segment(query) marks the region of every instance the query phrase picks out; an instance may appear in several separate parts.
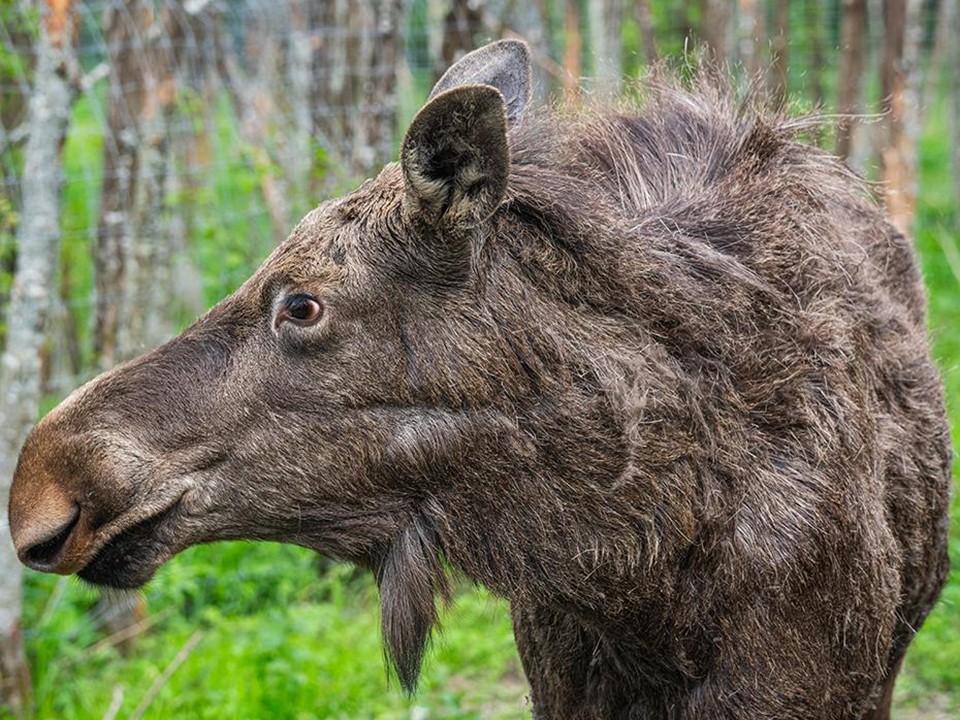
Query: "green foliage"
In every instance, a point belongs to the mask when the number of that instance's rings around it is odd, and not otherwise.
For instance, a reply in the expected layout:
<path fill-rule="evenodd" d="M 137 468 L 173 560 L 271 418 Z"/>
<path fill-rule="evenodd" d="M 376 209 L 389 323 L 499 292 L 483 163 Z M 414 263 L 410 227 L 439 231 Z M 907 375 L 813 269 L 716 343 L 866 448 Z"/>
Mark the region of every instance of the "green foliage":
<path fill-rule="evenodd" d="M 946 399 L 951 421 L 954 448 L 960 447 L 960 298 L 960 246 L 957 239 L 960 234 L 960 213 L 951 194 L 946 103 L 938 102 L 930 111 L 921 146 L 921 181 L 916 240 L 921 257 L 929 299 L 929 325 L 934 342 L 934 350 L 946 387 Z M 952 565 L 948 584 L 940 600 L 911 647 L 898 689 L 903 705 L 927 706 L 930 697 L 938 697 L 949 712 L 960 713 L 960 493 L 954 491 L 950 543 Z M 954 478 L 960 477 L 960 458 L 954 462 Z"/>
<path fill-rule="evenodd" d="M 357 578 L 343 565 L 318 576 L 314 554 L 302 549 L 281 545 L 232 543 L 192 549 L 166 567 L 144 591 L 147 603 L 160 622 L 138 639 L 133 654 L 123 658 L 114 646 L 104 645 L 88 614 L 96 594 L 78 582 L 30 573 L 27 579 L 25 628 L 36 689 L 36 718 L 102 718 L 117 691 L 124 694 L 119 718 L 128 716 L 195 632 L 203 633 L 199 644 L 157 694 L 145 717 L 248 718 L 408 718 L 415 711 L 425 718 L 517 718 L 525 694 L 505 606 L 485 593 L 465 588 L 445 618 L 445 628 L 426 667 L 420 694 L 407 699 L 385 672 L 380 647 L 375 586 L 369 576 Z"/>

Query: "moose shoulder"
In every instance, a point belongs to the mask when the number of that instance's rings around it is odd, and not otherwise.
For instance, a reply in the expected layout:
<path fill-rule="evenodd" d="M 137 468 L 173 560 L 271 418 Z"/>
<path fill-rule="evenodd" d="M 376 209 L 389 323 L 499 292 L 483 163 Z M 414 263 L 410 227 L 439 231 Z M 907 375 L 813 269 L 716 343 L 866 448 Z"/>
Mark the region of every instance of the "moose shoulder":
<path fill-rule="evenodd" d="M 352 194 L 316 208 L 245 284 L 170 343 L 89 382 L 40 422 L 24 444 L 11 495 L 10 522 L 18 554 L 28 566 L 117 587 L 139 587 L 167 558 L 195 543 L 238 538 L 283 540 L 368 567 L 378 575 L 386 649 L 406 689 L 413 690 L 450 565 L 509 599 L 536 718 L 595 720 L 611 718 L 886 718 L 899 663 L 944 583 L 950 452 L 941 391 L 924 333 L 924 298 L 912 250 L 837 160 L 794 139 L 791 123 L 741 107 L 715 87 L 650 89 L 636 113 L 588 112 L 575 119 L 528 108 L 529 62 L 525 45 L 507 40 L 477 50 L 448 71 L 408 130 L 400 158 Z"/>

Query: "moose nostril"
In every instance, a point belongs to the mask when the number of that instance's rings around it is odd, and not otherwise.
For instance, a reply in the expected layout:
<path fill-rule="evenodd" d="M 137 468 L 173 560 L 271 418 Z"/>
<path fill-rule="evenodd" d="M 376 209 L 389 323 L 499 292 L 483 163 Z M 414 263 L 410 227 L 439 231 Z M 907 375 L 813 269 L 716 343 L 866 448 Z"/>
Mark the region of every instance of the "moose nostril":
<path fill-rule="evenodd" d="M 27 565 L 38 570 L 48 570 L 53 566 L 57 556 L 79 521 L 80 515 L 80 508 L 75 505 L 73 513 L 69 520 L 54 534 L 22 551 L 21 560 Z"/>

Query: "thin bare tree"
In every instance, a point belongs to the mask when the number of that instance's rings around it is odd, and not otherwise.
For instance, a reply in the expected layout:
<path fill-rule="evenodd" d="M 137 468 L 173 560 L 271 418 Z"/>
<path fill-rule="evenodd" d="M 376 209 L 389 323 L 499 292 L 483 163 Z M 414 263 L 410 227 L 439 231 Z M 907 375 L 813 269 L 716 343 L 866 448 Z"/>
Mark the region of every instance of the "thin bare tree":
<path fill-rule="evenodd" d="M 922 18 L 923 0 L 885 0 L 883 8 L 885 33 L 881 65 L 882 107 L 884 113 L 882 143 L 880 157 L 886 207 L 892 221 L 901 232 L 910 233 L 915 212 L 917 179 L 917 144 L 920 130 L 919 91 L 919 54 L 922 37 Z"/>
<path fill-rule="evenodd" d="M 351 176 L 367 176 L 393 157 L 397 104 L 396 88 L 402 48 L 401 25 L 406 0 L 331 0 L 320 4 L 320 27 L 331 30 L 320 34 L 320 42 L 315 58 L 315 93 L 313 102 L 315 134 L 334 155 L 341 169 Z"/>
<path fill-rule="evenodd" d="M 606 92 L 613 94 L 619 93 L 622 83 L 622 26 L 625 9 L 623 0 L 592 0 L 588 5 L 588 19 L 591 55 L 593 59 L 593 74 L 600 87 Z"/>
<path fill-rule="evenodd" d="M 960 44 L 957 40 L 960 36 L 960 8 L 954 8 L 951 20 L 953 42 L 949 43 L 949 57 L 951 58 L 947 67 L 953 69 L 947 73 L 950 79 L 950 115 L 952 123 L 952 134 L 951 151 L 956 207 L 960 208 L 960 72 L 956 72 L 960 65 Z M 960 232 L 960 213 L 957 213 L 957 228 Z"/>
<path fill-rule="evenodd" d="M 714 64 L 723 65 L 729 62 L 730 41 L 729 37 L 732 5 L 728 0 L 700 0 L 700 22 L 698 32 L 700 38 L 706 45 L 709 60 Z"/>
<path fill-rule="evenodd" d="M 643 48 L 645 59 L 648 65 L 653 65 L 657 63 L 659 57 L 654 26 L 650 4 L 650 0 L 635 0 L 634 9 L 643 44 Z"/>
<path fill-rule="evenodd" d="M 867 20 L 867 0 L 843 0 L 841 24 L 841 52 L 839 69 L 837 109 L 840 116 L 837 122 L 835 152 L 840 158 L 847 159 L 851 154 L 855 116 L 862 111 L 863 78 L 866 58 Z"/>
<path fill-rule="evenodd" d="M 740 63 L 751 78 L 759 78 L 765 69 L 764 50 L 766 43 L 764 8 L 761 0 L 738 0 L 737 10 L 738 14 L 737 30 L 738 44 L 738 55 Z"/>
<path fill-rule="evenodd" d="M 175 301 L 170 289 L 174 248 L 165 218 L 169 210 L 167 201 L 168 181 L 171 170 L 170 124 L 175 111 L 176 83 L 171 47 L 164 40 L 174 36 L 174 15 L 167 5 L 158 17 L 152 18 L 146 35 L 142 95 L 140 106 L 139 129 L 140 137 L 132 202 L 132 237 L 124 294 L 128 298 L 119 330 L 117 344 L 120 359 L 128 359 L 160 344 L 171 336 L 173 328 L 168 310 Z"/>
<path fill-rule="evenodd" d="M 582 57 L 582 38 L 580 30 L 580 6 L 578 0 L 564 0 L 564 35 L 565 41 L 563 57 L 563 65 L 564 73 L 562 81 L 564 98 L 566 103 L 573 105 L 579 102 L 579 93 Z"/>
<path fill-rule="evenodd" d="M 932 19 L 934 23 L 933 42 L 929 55 L 921 93 L 921 108 L 927 108 L 934 99 L 942 72 L 957 68 L 955 64 L 948 64 L 953 60 L 949 52 L 956 43 L 956 37 L 954 27 L 954 17 L 960 10 L 960 0 L 937 0 L 931 10 Z"/>
<path fill-rule="evenodd" d="M 243 63 L 234 48 L 225 38 L 226 28 L 225 18 L 220 14 L 215 21 L 216 60 L 219 77 L 231 100 L 239 125 L 239 133 L 244 143 L 244 148 L 252 160 L 273 230 L 274 240 L 280 242 L 290 230 L 291 215 L 286 175 L 280 169 L 283 164 L 274 148 L 268 123 L 269 119 L 277 114 L 281 55 L 280 38 L 289 31 L 289 27 L 277 27 L 275 17 L 267 12 L 243 18 L 243 55 L 249 61 Z M 249 62 L 250 58 L 258 58 L 257 62 Z"/>
<path fill-rule="evenodd" d="M 133 242 L 133 205 L 138 172 L 137 163 L 141 134 L 140 125 L 147 60 L 144 51 L 144 40 L 150 20 L 150 11 L 144 0 L 120 0 L 106 11 L 104 22 L 109 67 L 106 121 L 103 156 L 103 176 L 96 243 L 94 252 L 95 268 L 96 311 L 94 335 L 94 351 L 101 369 L 109 369 L 120 360 L 117 344 L 118 330 L 122 324 L 122 312 L 127 303 L 125 289 Z"/>
<path fill-rule="evenodd" d="M 781 106 L 786 102 L 788 91 L 788 78 L 790 35 L 789 21 L 790 17 L 790 0 L 776 0 L 774 7 L 774 13 L 771 40 L 771 49 L 772 63 L 768 79 L 771 101 L 776 106 Z"/>
<path fill-rule="evenodd" d="M 7 312 L 7 341 L 0 368 L 0 507 L 5 508 L 18 452 L 38 413 L 40 398 L 41 354 L 47 340 L 49 309 L 58 289 L 56 284 L 60 237 L 60 210 L 62 171 L 62 149 L 77 88 L 74 41 L 75 9 L 71 0 L 45 0 L 32 92 L 27 111 L 30 135 L 26 143 L 22 191 L 22 219 L 17 232 L 18 259 Z M 30 701 L 30 677 L 23 651 L 20 629 L 21 595 L 21 568 L 14 554 L 5 512 L 0 513 L 0 706 L 8 706 L 16 716 L 25 714 Z"/>
<path fill-rule="evenodd" d="M 438 79 L 450 66 L 464 55 L 477 47 L 478 41 L 484 41 L 483 32 L 487 19 L 487 0 L 435 0 L 431 5 L 432 14 L 438 16 L 437 22 L 430 24 L 435 29 L 430 38 L 434 80 Z"/>
<path fill-rule="evenodd" d="M 809 96 L 816 107 L 822 106 L 825 100 L 825 93 L 823 77 L 823 71 L 826 63 L 824 34 L 826 30 L 824 0 L 808 0 L 803 4 L 804 12 L 804 22 L 809 38 L 808 82 Z"/>
<path fill-rule="evenodd" d="M 547 0 L 501 0 L 499 13 L 502 19 L 503 29 L 496 34 L 499 38 L 514 33 L 528 42 L 534 60 L 533 73 L 533 97 L 537 104 L 543 104 L 547 102 L 554 75 L 547 70 L 544 62 L 550 57 L 551 37 L 549 22 L 550 14 Z"/>

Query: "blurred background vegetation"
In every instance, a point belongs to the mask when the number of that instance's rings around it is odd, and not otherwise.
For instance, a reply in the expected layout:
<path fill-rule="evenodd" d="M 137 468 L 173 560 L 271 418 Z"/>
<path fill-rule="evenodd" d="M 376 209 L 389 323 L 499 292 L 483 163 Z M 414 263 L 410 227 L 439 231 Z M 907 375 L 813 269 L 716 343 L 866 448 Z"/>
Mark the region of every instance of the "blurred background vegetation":
<path fill-rule="evenodd" d="M 15 403 L 29 422 L 86 379 L 163 341 L 243 281 L 302 214 L 327 197 L 347 190 L 394 158 L 401 132 L 440 73 L 465 52 L 495 37 L 524 36 L 534 51 L 538 100 L 576 106 L 586 94 L 617 95 L 661 59 L 678 66 L 691 47 L 764 86 L 771 103 L 795 113 L 821 112 L 827 119 L 817 139 L 871 180 L 894 221 L 915 238 L 930 296 L 930 328 L 947 389 L 955 441 L 960 421 L 960 3 L 955 0 L 119 0 L 3 0 L 0 9 L 0 341 L 4 354 L 0 425 L 9 431 L 0 448 L 0 504 L 23 433 L 4 404 Z M 376 591 L 371 579 L 292 547 L 237 543 L 195 548 L 172 561 L 138 597 L 103 596 L 75 581 L 23 571 L 13 562 L 4 511 L 0 526 L 0 598 L 23 598 L 0 603 L 0 717 L 71 718 L 512 718 L 530 715 L 505 603 L 465 583 L 448 613 L 416 698 L 406 698 L 386 675 L 379 646 Z M 897 718 L 960 718 L 960 524 L 953 522 L 951 583 L 911 649 L 898 689 Z M 26 295 L 17 291 L 17 271 L 46 252 L 51 272 Z M 56 128 L 37 107 L 65 80 L 64 127 Z M 42 206 L 33 193 L 55 203 L 53 229 L 38 235 L 23 210 Z M 55 163 L 30 164 L 30 137 L 61 147 Z M 35 359 L 30 384 L 10 374 L 21 356 Z M 28 324 L 39 341 L 14 341 Z"/>

